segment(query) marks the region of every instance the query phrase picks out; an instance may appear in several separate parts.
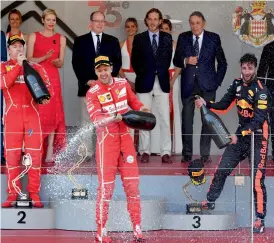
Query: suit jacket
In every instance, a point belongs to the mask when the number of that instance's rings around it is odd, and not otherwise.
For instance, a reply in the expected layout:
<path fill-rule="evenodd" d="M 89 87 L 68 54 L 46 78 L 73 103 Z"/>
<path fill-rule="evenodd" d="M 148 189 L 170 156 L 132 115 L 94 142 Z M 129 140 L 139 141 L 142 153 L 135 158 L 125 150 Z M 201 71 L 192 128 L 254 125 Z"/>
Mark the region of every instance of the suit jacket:
<path fill-rule="evenodd" d="M 149 35 L 149 31 L 145 31 L 145 32 L 138 34 L 134 37 L 132 52 L 131 60 L 133 69 L 136 74 L 135 89 L 137 93 L 146 93 L 150 92 L 153 88 L 155 80 L 155 76 L 157 75 L 159 80 L 160 85 L 163 92 L 169 93 L 170 89 L 169 76 L 169 71 L 168 71 L 172 57 L 172 37 L 170 34 L 163 32 L 159 32 L 159 40 L 157 52 L 155 57 L 153 53 L 152 46 Z"/>
<path fill-rule="evenodd" d="M 78 37 L 74 41 L 72 57 L 72 65 L 75 73 L 78 80 L 78 96 L 82 97 L 87 95 L 86 94 L 90 87 L 86 84 L 90 80 L 97 80 L 97 76 L 94 69 L 94 60 L 96 56 L 92 35 L 90 32 L 86 34 Z M 122 64 L 121 57 L 121 51 L 118 39 L 116 37 L 103 33 L 102 36 L 100 48 L 100 54 L 108 56 L 113 64 L 113 69 L 112 76 L 116 77 L 118 75 L 120 68 Z"/>
<path fill-rule="evenodd" d="M 7 61 L 7 55 L 6 38 L 5 34 L 2 30 L 1 33 L 1 61 Z M 0 109 L 1 121 L 1 130 L 3 131 L 2 123 L 3 121 L 2 122 L 3 112 L 3 98 L 2 91 L 0 88 L 0 101 L 1 105 Z M 1 146 L 1 156 L 3 156 L 3 145 L 2 141 L 3 139 L 1 135 L 1 142 L 0 140 Z"/>
<path fill-rule="evenodd" d="M 6 40 L 6 36 L 4 32 L 2 30 L 1 33 L 1 61 L 6 61 L 7 59 L 7 53 Z"/>
<path fill-rule="evenodd" d="M 258 76 L 261 80 L 266 82 L 266 85 L 268 89 L 272 92 L 274 91 L 274 80 L 270 80 L 266 79 L 269 78 L 274 79 L 274 41 L 272 41 L 272 42 L 266 45 L 263 49 L 259 66 L 258 71 Z"/>
<path fill-rule="evenodd" d="M 174 65 L 182 68 L 181 83 L 181 92 L 182 98 L 186 98 L 192 95 L 194 87 L 194 80 L 196 79 L 198 83 L 198 87 L 201 91 L 210 92 L 216 91 L 221 84 L 223 80 L 226 73 L 227 68 L 227 64 L 224 52 L 223 51 L 220 38 L 218 34 L 214 33 L 204 30 L 202 44 L 199 55 L 198 64 L 196 65 L 184 65 L 185 58 L 192 56 L 196 56 L 193 44 L 193 35 L 191 31 L 185 32 L 179 35 L 176 49 L 173 61 Z M 216 58 L 218 63 L 216 72 L 215 63 Z"/>

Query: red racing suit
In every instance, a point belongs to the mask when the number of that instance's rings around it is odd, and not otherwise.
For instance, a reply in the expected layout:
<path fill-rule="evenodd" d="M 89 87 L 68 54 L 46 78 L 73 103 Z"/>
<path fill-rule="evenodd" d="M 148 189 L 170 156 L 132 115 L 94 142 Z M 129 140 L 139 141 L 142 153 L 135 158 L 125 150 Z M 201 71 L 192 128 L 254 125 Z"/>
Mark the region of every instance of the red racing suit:
<path fill-rule="evenodd" d="M 97 192 L 96 219 L 98 227 L 105 228 L 108 212 L 109 202 L 112 197 L 117 169 L 120 171 L 124 189 L 126 194 L 129 212 L 134 229 L 141 223 L 140 197 L 139 188 L 139 171 L 136 158 L 136 152 L 133 141 L 129 128 L 122 121 L 100 126 L 96 131 L 97 135 L 96 154 L 97 168 L 99 184 Z M 106 85 L 102 84 L 98 81 L 87 93 L 87 107 L 91 120 L 95 126 L 105 118 L 118 113 L 122 114 L 127 112 L 130 108 L 134 110 L 139 110 L 144 106 L 138 99 L 131 89 L 126 79 L 114 78 L 111 85 Z"/>
<path fill-rule="evenodd" d="M 42 142 L 42 134 L 39 115 L 37 105 L 33 99 L 29 90 L 24 82 L 23 67 L 17 64 L 16 60 L 10 60 L 6 62 L 1 62 L 1 90 L 2 88 L 6 104 L 4 118 L 4 137 L 8 187 L 7 191 L 11 194 L 17 194 L 12 182 L 21 172 L 20 168 L 21 164 L 21 152 L 24 141 L 25 154 L 29 153 L 32 159 L 32 165 L 28 173 L 28 183 L 27 190 L 31 193 L 38 193 L 40 189 L 40 176 L 41 164 Z M 31 64 L 39 73 L 45 82 L 46 85 L 49 89 L 50 85 L 46 72 L 40 65 L 32 63 Z M 20 180 L 17 180 L 15 184 L 19 188 L 21 189 Z"/>

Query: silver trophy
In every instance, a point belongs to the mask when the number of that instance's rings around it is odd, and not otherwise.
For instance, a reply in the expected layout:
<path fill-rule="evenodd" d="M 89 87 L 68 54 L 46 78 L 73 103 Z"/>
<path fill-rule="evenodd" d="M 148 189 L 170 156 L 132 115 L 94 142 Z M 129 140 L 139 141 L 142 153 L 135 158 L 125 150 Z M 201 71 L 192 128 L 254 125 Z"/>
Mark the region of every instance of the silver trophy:
<path fill-rule="evenodd" d="M 81 187 L 83 186 L 75 181 L 77 180 L 73 177 L 72 172 L 82 164 L 85 160 L 87 156 L 87 149 L 84 143 L 83 143 L 79 146 L 78 150 L 78 154 L 80 157 L 80 158 L 76 164 L 68 171 L 68 176 L 69 178 L 76 187 L 72 189 L 72 194 L 71 198 L 74 199 L 88 199 L 88 189 L 84 188 Z"/>
<path fill-rule="evenodd" d="M 186 204 L 186 213 L 189 214 L 194 214 L 201 213 L 203 209 L 202 208 L 202 203 L 196 200 L 194 200 L 187 190 L 187 186 L 188 188 L 191 184 L 192 186 L 192 182 L 191 179 L 188 183 L 183 186 L 183 190 L 186 196 L 189 200 L 190 201 L 192 202 L 188 204 Z"/>
<path fill-rule="evenodd" d="M 204 166 L 202 162 L 198 159 L 191 162 L 188 167 L 188 173 L 190 177 L 190 181 L 183 186 L 183 189 L 184 193 L 191 203 L 187 204 L 186 207 L 186 213 L 189 214 L 194 214 L 201 213 L 203 209 L 202 204 L 202 203 L 196 200 L 194 200 L 190 194 L 187 189 L 190 185 L 198 186 L 205 183 L 206 181 L 206 179 L 204 171 Z"/>
<path fill-rule="evenodd" d="M 29 153 L 25 155 L 24 155 L 22 160 L 22 164 L 26 167 L 25 168 L 13 181 L 12 179 L 12 184 L 14 188 L 18 194 L 18 198 L 16 202 L 15 203 L 15 207 L 20 208 L 18 207 L 27 208 L 32 208 L 32 200 L 30 199 L 29 198 L 27 194 L 22 193 L 20 188 L 16 186 L 16 181 L 21 179 L 25 174 L 27 174 L 32 165 L 32 159 Z"/>

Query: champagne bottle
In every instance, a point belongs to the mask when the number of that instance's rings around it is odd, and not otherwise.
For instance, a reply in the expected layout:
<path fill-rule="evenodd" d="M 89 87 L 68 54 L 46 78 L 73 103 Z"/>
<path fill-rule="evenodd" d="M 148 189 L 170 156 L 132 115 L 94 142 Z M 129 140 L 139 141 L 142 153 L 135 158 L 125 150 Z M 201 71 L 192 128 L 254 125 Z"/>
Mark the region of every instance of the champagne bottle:
<path fill-rule="evenodd" d="M 213 112 L 208 108 L 204 105 L 202 105 L 201 110 L 201 114 L 202 118 L 206 125 L 210 134 L 212 135 L 213 140 L 218 148 L 221 149 L 227 146 L 232 140 L 228 137 L 230 136 L 229 132 L 224 124 L 218 115 Z M 196 99 L 200 98 L 199 96 L 195 96 Z"/>
<path fill-rule="evenodd" d="M 133 129 L 149 131 L 153 130 L 156 125 L 156 117 L 151 113 L 131 110 L 124 114 L 122 114 L 122 119 L 127 126 Z"/>
<path fill-rule="evenodd" d="M 122 121 L 130 128 L 138 130 L 142 130 L 149 131 L 153 130 L 156 125 L 156 118 L 153 114 L 146 112 L 130 110 L 126 113 L 121 115 L 122 117 Z M 95 127 L 105 126 L 112 123 L 116 121 L 116 115 L 114 114 L 111 116 L 109 116 L 100 120 L 101 121 L 96 122 Z"/>
<path fill-rule="evenodd" d="M 32 96 L 36 103 L 41 104 L 44 99 L 48 99 L 49 100 L 51 96 L 50 95 L 48 90 L 43 80 L 38 72 L 25 60 L 23 62 L 24 75 L 24 79 L 27 86 Z"/>

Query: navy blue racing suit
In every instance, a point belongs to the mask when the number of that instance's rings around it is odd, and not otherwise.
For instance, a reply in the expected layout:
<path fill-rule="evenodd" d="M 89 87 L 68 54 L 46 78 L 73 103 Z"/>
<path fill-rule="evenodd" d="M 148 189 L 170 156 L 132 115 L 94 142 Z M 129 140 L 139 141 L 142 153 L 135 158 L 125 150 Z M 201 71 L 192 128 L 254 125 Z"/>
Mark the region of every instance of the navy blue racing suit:
<path fill-rule="evenodd" d="M 268 110 L 270 106 L 271 99 L 267 89 L 256 77 L 255 79 L 248 84 L 241 79 L 234 80 L 227 92 L 219 102 L 215 103 L 207 102 L 206 106 L 212 110 L 225 110 L 232 106 L 234 102 L 236 104 L 239 120 L 239 125 L 236 132 L 238 140 L 237 144 L 231 144 L 227 146 L 220 160 L 220 162 L 212 180 L 207 196 L 207 200 L 210 202 L 214 202 L 220 195 L 227 177 L 239 163 L 247 157 L 250 158 L 251 146 L 251 132 L 254 132 L 255 137 L 254 152 L 254 188 L 253 188 L 255 204 L 256 216 L 259 218 L 264 219 L 266 212 L 266 205 L 267 199 L 266 190 L 264 182 L 267 157 L 269 129 L 268 126 Z"/>

